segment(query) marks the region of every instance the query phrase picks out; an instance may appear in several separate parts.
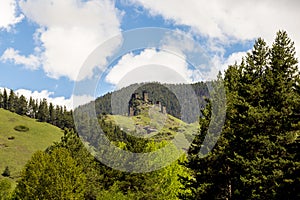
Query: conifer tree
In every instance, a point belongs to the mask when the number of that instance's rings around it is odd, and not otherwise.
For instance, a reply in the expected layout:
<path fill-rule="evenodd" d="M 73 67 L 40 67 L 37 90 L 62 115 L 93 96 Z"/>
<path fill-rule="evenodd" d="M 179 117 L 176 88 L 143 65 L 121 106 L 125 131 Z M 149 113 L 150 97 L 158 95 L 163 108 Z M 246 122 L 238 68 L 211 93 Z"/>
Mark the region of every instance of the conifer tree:
<path fill-rule="evenodd" d="M 37 118 L 39 121 L 43 122 L 47 122 L 49 118 L 49 113 L 48 104 L 46 99 L 43 99 L 40 103 L 38 107 Z"/>
<path fill-rule="evenodd" d="M 3 95 L 0 89 L 0 108 L 3 108 Z"/>
<path fill-rule="evenodd" d="M 52 124 L 56 123 L 55 122 L 56 115 L 54 107 L 52 103 L 50 103 L 49 106 L 49 117 L 48 122 Z"/>
<path fill-rule="evenodd" d="M 28 105 L 28 113 L 29 117 L 34 118 L 35 118 L 36 113 L 35 106 L 35 100 L 31 97 L 30 97 Z"/>
<path fill-rule="evenodd" d="M 26 99 L 22 94 L 18 99 L 16 107 L 16 113 L 20 115 L 24 115 L 27 114 L 28 108 L 27 101 Z"/>
<path fill-rule="evenodd" d="M 299 148 L 299 142 L 300 120 L 298 111 L 300 100 L 297 88 L 299 84 L 299 76 L 293 43 L 284 31 L 279 31 L 271 50 L 267 47 L 265 42 L 259 38 L 254 45 L 253 49 L 239 65 L 230 66 L 225 74 L 225 84 L 227 91 L 227 105 L 226 120 L 220 140 L 208 157 L 204 158 L 191 158 L 188 166 L 196 171 L 194 183 L 187 182 L 187 186 L 192 188 L 193 194 L 191 198 L 238 199 L 275 199 L 300 197 L 295 188 L 300 184 L 296 174 L 299 173 L 299 157 L 296 152 Z M 201 129 L 206 129 L 208 117 L 203 122 Z"/>
<path fill-rule="evenodd" d="M 8 97 L 6 89 L 4 87 L 3 96 L 3 108 L 7 110 L 8 108 Z"/>
<path fill-rule="evenodd" d="M 11 112 L 15 112 L 16 111 L 16 107 L 17 101 L 16 103 L 17 97 L 12 89 L 11 91 L 10 89 L 10 93 L 8 99 L 7 105 L 7 109 L 11 111 Z"/>

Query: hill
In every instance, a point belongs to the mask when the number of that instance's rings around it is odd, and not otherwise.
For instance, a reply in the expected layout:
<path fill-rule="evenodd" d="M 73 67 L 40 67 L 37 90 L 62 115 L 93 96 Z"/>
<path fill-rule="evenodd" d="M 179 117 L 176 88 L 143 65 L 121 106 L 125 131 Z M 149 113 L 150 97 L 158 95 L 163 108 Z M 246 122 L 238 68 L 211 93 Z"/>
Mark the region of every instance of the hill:
<path fill-rule="evenodd" d="M 155 82 L 141 84 L 133 84 L 129 86 L 97 98 L 95 101 L 95 108 L 97 114 L 112 114 L 112 102 L 114 102 L 114 115 L 122 115 L 128 112 L 127 106 L 129 101 L 130 96 L 127 95 L 136 93 L 140 96 L 142 96 L 143 91 L 147 91 L 149 94 L 149 99 L 153 102 L 160 101 L 162 105 L 166 107 L 167 113 L 177 118 L 182 118 L 182 108 L 189 109 L 184 111 L 192 115 L 196 112 L 188 105 L 196 104 L 195 103 L 194 95 L 197 99 L 199 107 L 204 107 L 206 103 L 204 99 L 209 96 L 209 92 L 208 87 L 209 83 L 200 82 L 191 84 L 163 84 Z M 188 117 L 183 121 L 190 123 L 194 122 L 193 117 Z M 176 93 L 184 97 L 185 97 L 184 102 L 181 102 L 175 94 Z M 89 103 L 80 107 L 89 107 Z"/>
<path fill-rule="evenodd" d="M 197 133 L 199 124 L 198 122 L 191 123 L 187 123 L 171 115 L 162 113 L 153 105 L 143 105 L 139 106 L 141 111 L 138 115 L 129 117 L 120 115 L 107 115 L 105 120 L 107 123 L 111 123 L 118 126 L 120 129 L 133 134 L 134 136 L 142 138 L 152 138 L 158 140 L 165 140 L 172 139 L 178 132 L 182 133 L 187 137 L 193 134 Z"/>
<path fill-rule="evenodd" d="M 146 144 L 151 141 L 155 141 L 159 143 L 162 141 L 168 141 L 174 139 L 176 136 L 176 145 L 181 146 L 183 150 L 186 150 L 193 139 L 195 134 L 199 133 L 199 122 L 187 123 L 169 114 L 161 112 L 161 110 L 155 105 L 146 103 L 138 106 L 140 112 L 136 115 L 132 116 L 124 115 L 108 115 L 110 114 L 99 115 L 99 119 L 98 121 L 101 128 L 107 137 L 112 141 L 117 143 L 119 142 L 123 142 L 127 144 L 131 147 L 133 152 L 143 152 Z M 83 112 L 77 114 L 78 118 L 77 121 L 79 129 L 78 130 L 83 140 L 89 143 L 90 147 L 97 149 L 101 137 L 94 127 L 94 123 L 82 109 Z"/>
<path fill-rule="evenodd" d="M 54 126 L 47 123 L 38 122 L 34 119 L 24 116 L 19 115 L 3 109 L 0 109 L 0 173 L 1 175 L 7 165 L 10 171 L 10 179 L 13 183 L 19 178 L 20 173 L 27 161 L 31 158 L 32 154 L 38 150 L 45 150 L 49 146 L 55 141 L 59 141 L 63 134 L 62 130 Z M 15 130 L 16 125 L 20 127 L 20 131 Z M 5 178 L 0 175 L 0 179 Z M 29 129 L 26 132 L 26 126 Z"/>

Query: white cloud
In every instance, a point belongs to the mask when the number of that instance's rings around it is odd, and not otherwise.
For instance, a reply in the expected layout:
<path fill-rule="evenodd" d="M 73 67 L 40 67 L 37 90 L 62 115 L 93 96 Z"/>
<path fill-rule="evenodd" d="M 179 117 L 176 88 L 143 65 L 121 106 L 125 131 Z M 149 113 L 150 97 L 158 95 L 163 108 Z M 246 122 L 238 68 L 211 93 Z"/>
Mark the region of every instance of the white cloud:
<path fill-rule="evenodd" d="M 152 0 L 130 0 L 132 3 L 140 5 L 149 10 L 151 16 L 160 15 L 178 25 L 186 25 L 192 27 L 193 31 L 200 33 L 211 38 L 217 38 L 227 43 L 230 39 L 237 40 L 251 40 L 260 37 L 264 38 L 268 43 L 273 42 L 276 32 L 280 29 L 286 30 L 294 41 L 297 48 L 298 55 L 300 55 L 300 37 L 299 33 L 300 21 L 299 22 L 300 14 L 299 10 L 300 6 L 300 1 L 294 1 L 280 0 L 276 1 L 272 0 L 258 0 L 250 1 L 228 0 L 224 1 L 216 0 L 204 1 L 206 0 L 191 0 L 184 2 L 180 0 L 166 0 L 162 1 Z"/>
<path fill-rule="evenodd" d="M 235 52 L 230 55 L 226 58 L 223 58 L 225 57 L 219 55 L 215 55 L 212 59 L 212 63 L 213 67 L 211 67 L 211 70 L 206 73 L 205 74 L 206 80 L 208 80 L 215 79 L 219 71 L 224 75 L 224 71 L 231 65 L 234 65 L 235 63 L 240 64 L 242 60 L 247 54 L 250 50 L 249 50 L 245 52 Z"/>
<path fill-rule="evenodd" d="M 76 80 L 81 67 L 91 52 L 99 45 L 116 34 L 120 33 L 120 19 L 121 15 L 120 11 L 116 9 L 112 0 L 91 0 L 87 1 L 67 0 L 29 0 L 20 2 L 20 6 L 25 15 L 28 19 L 37 23 L 40 27 L 36 32 L 35 39 L 39 42 L 42 56 L 41 59 L 44 70 L 50 77 L 57 78 L 65 76 L 72 80 Z M 105 54 L 98 60 L 98 64 L 105 64 L 106 60 L 106 56 L 109 56 L 117 44 L 112 44 Z M 83 79 L 92 75 L 92 67 L 88 70 L 84 70 L 85 74 L 81 74 L 80 78 Z"/>
<path fill-rule="evenodd" d="M 20 52 L 12 48 L 8 48 L 8 50 L 7 48 L 1 57 L 0 56 L 0 61 L 5 62 L 12 62 L 15 64 L 20 65 L 24 65 L 26 68 L 34 70 L 38 69 L 40 65 L 40 61 L 38 57 L 34 55 L 30 54 L 31 55 L 27 56 L 20 55 Z"/>
<path fill-rule="evenodd" d="M 14 25 L 18 23 L 22 20 L 24 16 L 23 15 L 19 15 L 18 17 L 16 10 L 17 7 L 16 0 L 1 0 L 0 3 L 0 29 L 5 29 L 9 31 L 13 25 Z"/>
<path fill-rule="evenodd" d="M 50 103 L 50 102 L 55 105 L 64 106 L 66 106 L 67 109 L 70 110 L 78 106 L 89 102 L 93 100 L 94 100 L 94 98 L 90 96 L 85 95 L 81 96 L 71 96 L 70 98 L 66 98 L 62 96 L 60 97 L 53 97 L 54 92 L 50 92 L 46 90 L 38 91 L 32 91 L 25 89 L 19 89 L 14 92 L 19 95 L 24 95 L 28 100 L 31 96 L 34 99 L 42 100 L 43 98 L 47 99 L 47 102 Z M 75 98 L 76 98 L 76 102 L 75 104 L 73 100 Z"/>
<path fill-rule="evenodd" d="M 105 80 L 110 83 L 115 85 L 119 88 L 135 83 L 148 82 L 155 81 L 165 83 L 184 83 L 193 81 L 193 70 L 188 69 L 188 65 L 183 55 L 179 56 L 165 51 L 158 51 L 154 49 L 146 49 L 136 55 L 132 53 L 129 53 L 123 56 L 107 75 Z"/>
<path fill-rule="evenodd" d="M 230 55 L 224 62 L 223 60 L 222 66 L 222 70 L 228 69 L 226 68 L 230 65 L 234 65 L 235 63 L 240 64 L 242 62 L 242 58 L 245 58 L 247 54 L 247 52 L 250 52 L 250 50 L 246 52 L 235 52 Z"/>

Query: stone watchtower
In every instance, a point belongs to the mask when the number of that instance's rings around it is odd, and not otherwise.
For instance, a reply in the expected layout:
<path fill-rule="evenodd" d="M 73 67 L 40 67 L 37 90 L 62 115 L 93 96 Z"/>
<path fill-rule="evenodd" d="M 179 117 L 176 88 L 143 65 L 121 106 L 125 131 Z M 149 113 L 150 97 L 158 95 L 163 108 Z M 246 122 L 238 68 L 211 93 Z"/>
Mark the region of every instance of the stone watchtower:
<path fill-rule="evenodd" d="M 128 116 L 134 116 L 134 111 L 133 107 L 130 106 L 128 110 Z"/>
<path fill-rule="evenodd" d="M 139 94 L 137 93 L 133 93 L 132 95 L 132 99 L 139 99 Z"/>
<path fill-rule="evenodd" d="M 147 103 L 149 102 L 149 96 L 148 92 L 144 91 L 143 92 L 143 101 Z"/>
<path fill-rule="evenodd" d="M 157 100 L 156 105 L 159 109 L 160 111 L 162 106 L 162 105 L 160 101 L 158 101 Z"/>
<path fill-rule="evenodd" d="M 162 110 L 160 111 L 164 114 L 167 114 L 166 107 L 167 106 L 162 106 Z"/>

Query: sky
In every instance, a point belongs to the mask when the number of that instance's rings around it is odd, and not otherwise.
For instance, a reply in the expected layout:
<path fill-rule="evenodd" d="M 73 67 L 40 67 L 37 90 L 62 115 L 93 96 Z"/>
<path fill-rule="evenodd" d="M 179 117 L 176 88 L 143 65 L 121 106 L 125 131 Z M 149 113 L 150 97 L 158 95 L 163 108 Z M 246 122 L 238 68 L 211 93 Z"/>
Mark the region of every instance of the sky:
<path fill-rule="evenodd" d="M 91 101 L 96 97 L 136 82 L 156 81 L 174 83 L 186 83 L 209 80 L 217 75 L 218 71 L 224 72 L 229 65 L 239 61 L 251 50 L 256 39 L 261 36 L 271 46 L 277 30 L 286 30 L 290 37 L 294 41 L 298 58 L 300 54 L 300 23 L 299 0 L 254 0 L 250 1 L 228 0 L 189 0 L 185 1 L 177 0 L 74 0 L 0 0 L 0 88 L 6 88 L 13 89 L 17 94 L 38 99 L 46 98 L 50 102 L 60 105 L 65 105 L 70 109 L 77 105 Z"/>

